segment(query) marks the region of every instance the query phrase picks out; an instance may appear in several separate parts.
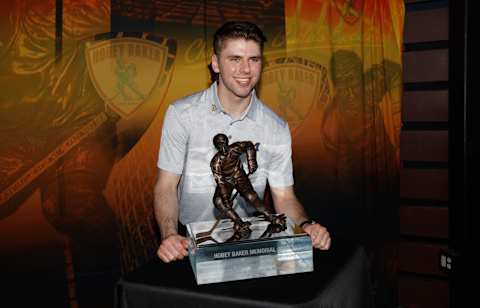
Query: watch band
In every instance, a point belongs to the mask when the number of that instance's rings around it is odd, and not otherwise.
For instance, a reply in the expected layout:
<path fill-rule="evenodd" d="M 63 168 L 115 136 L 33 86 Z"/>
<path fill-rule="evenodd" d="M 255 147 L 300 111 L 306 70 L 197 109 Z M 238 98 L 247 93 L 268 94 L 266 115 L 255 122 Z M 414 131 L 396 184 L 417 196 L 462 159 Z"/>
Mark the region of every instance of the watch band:
<path fill-rule="evenodd" d="M 299 224 L 301 225 L 299 225 L 302 229 L 304 225 L 308 224 L 312 225 L 317 223 L 313 220 L 311 219 L 307 219 L 309 220 L 306 220 Z"/>

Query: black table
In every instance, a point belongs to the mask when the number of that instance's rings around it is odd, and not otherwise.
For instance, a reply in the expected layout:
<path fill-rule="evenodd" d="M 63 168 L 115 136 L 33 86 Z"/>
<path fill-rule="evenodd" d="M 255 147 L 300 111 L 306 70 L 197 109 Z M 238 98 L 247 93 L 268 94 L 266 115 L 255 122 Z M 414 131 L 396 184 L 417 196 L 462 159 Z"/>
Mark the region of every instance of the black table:
<path fill-rule="evenodd" d="M 125 276 L 118 282 L 116 292 L 116 308 L 178 307 L 330 307 L 354 308 L 373 307 L 373 303 L 366 251 L 363 246 L 347 241 L 337 239 L 332 245 L 331 249 L 327 252 L 314 249 L 314 272 L 278 276 L 204 285 L 197 286 L 188 258 L 167 265 L 157 259 L 141 267 Z"/>

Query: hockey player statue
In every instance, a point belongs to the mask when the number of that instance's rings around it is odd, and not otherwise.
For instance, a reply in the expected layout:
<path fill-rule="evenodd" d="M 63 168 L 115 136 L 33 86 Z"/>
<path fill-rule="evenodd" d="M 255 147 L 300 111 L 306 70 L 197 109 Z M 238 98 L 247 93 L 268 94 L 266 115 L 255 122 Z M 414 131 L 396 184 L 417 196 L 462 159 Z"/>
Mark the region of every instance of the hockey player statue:
<path fill-rule="evenodd" d="M 249 175 L 253 174 L 257 169 L 256 152 L 259 144 L 255 145 L 250 141 L 246 141 L 236 142 L 230 145 L 227 135 L 222 134 L 217 134 L 213 139 L 213 144 L 218 151 L 211 160 L 210 166 L 217 186 L 213 198 L 214 205 L 220 212 L 225 217 L 233 221 L 233 225 L 234 233 L 228 241 L 234 241 L 248 238 L 252 232 L 250 228 L 251 222 L 243 220 L 234 209 L 233 202 L 238 193 L 252 206 L 257 210 L 259 216 L 270 223 L 261 237 L 268 237 L 275 233 L 286 230 L 286 216 L 283 214 L 273 214 L 268 212 L 264 204 L 254 189 L 249 179 Z M 240 157 L 245 154 L 248 166 L 248 174 L 244 171 Z M 232 193 L 235 188 L 236 192 L 232 198 Z"/>

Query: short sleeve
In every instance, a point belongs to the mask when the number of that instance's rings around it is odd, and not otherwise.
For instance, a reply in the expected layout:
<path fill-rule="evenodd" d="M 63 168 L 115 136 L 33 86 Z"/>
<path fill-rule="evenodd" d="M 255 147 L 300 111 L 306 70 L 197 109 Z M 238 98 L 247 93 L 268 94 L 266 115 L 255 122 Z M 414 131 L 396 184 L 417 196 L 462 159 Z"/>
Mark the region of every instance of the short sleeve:
<path fill-rule="evenodd" d="M 170 105 L 165 113 L 160 144 L 159 155 L 157 164 L 158 168 L 178 174 L 182 174 L 185 160 L 188 137 L 188 132 L 184 124 L 181 120 L 174 106 Z"/>
<path fill-rule="evenodd" d="M 286 123 L 285 126 L 280 130 L 275 138 L 276 142 L 270 146 L 269 152 L 270 156 L 270 161 L 268 171 L 268 182 L 271 187 L 286 187 L 294 184 L 293 173 L 292 159 L 291 138 L 290 131 Z"/>

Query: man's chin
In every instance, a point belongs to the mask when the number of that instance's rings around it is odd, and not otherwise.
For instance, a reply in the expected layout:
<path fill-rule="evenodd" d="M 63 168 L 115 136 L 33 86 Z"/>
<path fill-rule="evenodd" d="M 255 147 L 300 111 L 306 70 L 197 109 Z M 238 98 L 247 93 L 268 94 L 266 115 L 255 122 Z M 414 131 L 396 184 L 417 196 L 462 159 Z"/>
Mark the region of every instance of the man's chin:
<path fill-rule="evenodd" d="M 240 91 L 236 91 L 235 95 L 238 97 L 242 98 L 246 98 L 250 96 L 252 92 L 253 88 L 249 88 L 248 90 L 245 89 L 244 91 L 243 89 Z"/>

